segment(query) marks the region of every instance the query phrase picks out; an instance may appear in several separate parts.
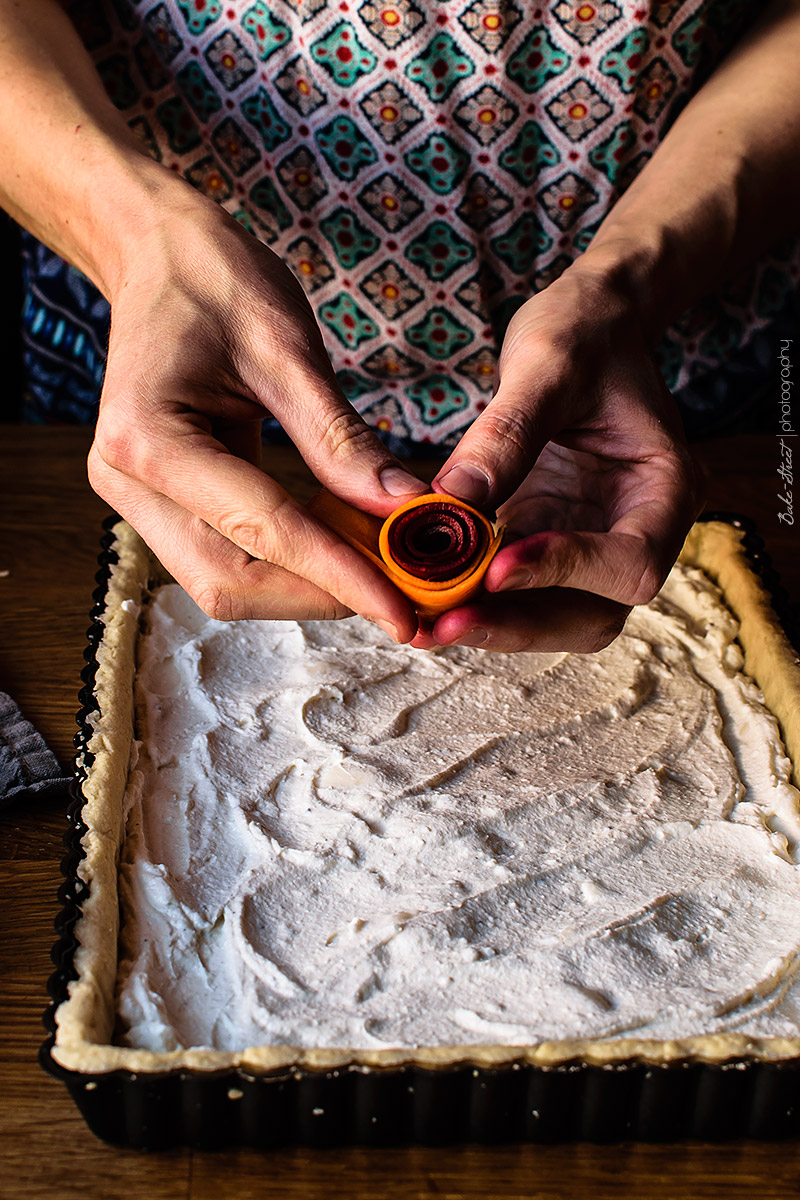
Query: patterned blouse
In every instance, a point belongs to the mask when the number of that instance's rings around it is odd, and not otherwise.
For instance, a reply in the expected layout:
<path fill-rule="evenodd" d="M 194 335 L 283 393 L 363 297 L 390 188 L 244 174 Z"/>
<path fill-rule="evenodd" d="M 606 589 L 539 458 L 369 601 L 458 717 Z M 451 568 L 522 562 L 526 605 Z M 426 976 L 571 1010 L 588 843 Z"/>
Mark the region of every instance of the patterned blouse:
<path fill-rule="evenodd" d="M 85 0 L 69 10 L 110 96 L 154 158 L 180 173 L 276 251 L 304 283 L 343 390 L 369 423 L 402 447 L 453 444 L 488 400 L 504 330 L 517 307 L 556 278 L 589 243 L 601 220 L 657 147 L 677 115 L 763 6 L 758 0 L 550 0 L 169 0 Z M 24 316 L 29 374 L 29 415 L 36 419 L 91 419 L 104 369 L 107 306 L 84 279 L 26 238 L 27 296 Z M 719 371 L 742 370 L 765 350 L 757 335 L 780 313 L 797 284 L 800 255 L 793 246 L 771 255 L 676 322 L 657 351 L 665 380 L 690 411 L 732 403 Z"/>

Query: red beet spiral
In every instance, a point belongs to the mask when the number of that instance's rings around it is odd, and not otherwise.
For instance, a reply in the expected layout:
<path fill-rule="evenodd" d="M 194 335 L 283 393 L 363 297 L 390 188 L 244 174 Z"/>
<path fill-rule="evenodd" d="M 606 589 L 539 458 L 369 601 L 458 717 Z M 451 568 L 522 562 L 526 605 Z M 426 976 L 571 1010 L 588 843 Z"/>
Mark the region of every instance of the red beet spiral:
<path fill-rule="evenodd" d="M 441 582 L 456 578 L 483 554 L 488 543 L 487 533 L 471 513 L 452 503 L 443 501 L 424 504 L 402 513 L 387 531 L 389 550 L 396 565 L 415 577 L 434 582 Z"/>

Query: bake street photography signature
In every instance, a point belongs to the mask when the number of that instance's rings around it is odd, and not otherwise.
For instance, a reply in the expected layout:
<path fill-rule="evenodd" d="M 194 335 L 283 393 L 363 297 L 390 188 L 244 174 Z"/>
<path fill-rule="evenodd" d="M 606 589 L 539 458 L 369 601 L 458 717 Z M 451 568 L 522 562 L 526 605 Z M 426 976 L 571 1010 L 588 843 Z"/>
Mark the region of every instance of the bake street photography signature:
<path fill-rule="evenodd" d="M 778 491 L 778 499 L 781 506 L 777 515 L 780 522 L 790 526 L 794 525 L 793 504 L 793 455 L 792 446 L 786 441 L 786 437 L 797 437 L 792 421 L 791 396 L 793 384 L 792 371 L 793 366 L 790 349 L 794 339 L 782 339 L 779 356 L 780 372 L 780 397 L 779 437 L 780 460 L 777 472 L 783 482 L 783 489 Z"/>

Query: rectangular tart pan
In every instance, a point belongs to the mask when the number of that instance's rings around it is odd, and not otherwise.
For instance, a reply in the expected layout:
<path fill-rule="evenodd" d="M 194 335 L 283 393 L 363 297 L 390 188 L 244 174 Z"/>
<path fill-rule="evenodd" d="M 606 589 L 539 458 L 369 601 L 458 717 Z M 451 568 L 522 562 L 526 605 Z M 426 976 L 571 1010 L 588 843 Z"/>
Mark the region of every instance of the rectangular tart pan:
<path fill-rule="evenodd" d="M 93 689 L 110 566 L 117 561 L 112 530 L 119 518 L 106 519 L 79 698 L 77 756 L 59 898 L 62 908 L 55 922 L 58 939 L 51 954 L 55 969 L 47 984 L 51 1002 L 43 1017 L 48 1035 L 38 1055 L 43 1068 L 66 1085 L 93 1134 L 109 1142 L 153 1151 L 185 1143 L 201 1150 L 236 1144 L 264 1148 L 294 1143 L 312 1146 L 419 1144 L 585 1141 L 593 1142 L 761 1139 L 774 1140 L 800 1136 L 800 1057 L 762 1060 L 745 1055 L 714 1063 L 680 1056 L 660 1065 L 636 1059 L 599 1065 L 578 1059 L 546 1067 L 526 1061 L 524 1055 L 496 1067 L 476 1066 L 465 1051 L 462 1060 L 439 1066 L 368 1067 L 355 1063 L 324 1070 L 299 1066 L 256 1072 L 237 1068 L 218 1071 L 179 1069 L 142 1073 L 123 1068 L 99 1073 L 64 1068 L 54 1058 L 57 1007 L 67 999 L 69 983 L 78 978 L 74 963 L 76 925 L 90 890 L 78 874 L 84 834 L 82 785 L 90 762 L 91 714 L 98 711 Z M 748 561 L 767 591 L 790 643 L 800 653 L 800 626 L 751 520 L 736 514 L 716 512 L 700 518 L 728 523 L 741 533 Z"/>

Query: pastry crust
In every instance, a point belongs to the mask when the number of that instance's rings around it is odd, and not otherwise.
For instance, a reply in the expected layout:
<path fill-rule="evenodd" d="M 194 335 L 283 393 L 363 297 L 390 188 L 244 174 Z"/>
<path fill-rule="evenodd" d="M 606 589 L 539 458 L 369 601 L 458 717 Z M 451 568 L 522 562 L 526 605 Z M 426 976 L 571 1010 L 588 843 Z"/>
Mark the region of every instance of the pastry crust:
<path fill-rule="evenodd" d="M 122 1069 L 150 1073 L 185 1068 L 207 1073 L 235 1068 L 257 1075 L 294 1069 L 330 1070 L 349 1067 L 366 1071 L 410 1066 L 440 1070 L 463 1063 L 490 1069 L 517 1063 L 551 1067 L 572 1061 L 604 1066 L 631 1061 L 663 1066 L 685 1059 L 713 1063 L 744 1059 L 779 1061 L 800 1057 L 800 1038 L 756 1038 L 734 1033 L 667 1041 L 628 1039 L 548 1042 L 529 1046 L 475 1045 L 365 1051 L 268 1046 L 245 1048 L 236 1053 L 197 1049 L 161 1053 L 112 1045 L 119 924 L 117 873 L 125 822 L 124 797 L 133 740 L 133 684 L 140 609 L 149 585 L 164 581 L 164 572 L 140 538 L 124 521 L 113 527 L 118 563 L 111 568 L 104 618 L 105 632 L 97 651 L 98 666 L 94 689 L 98 707 L 87 749 L 93 758 L 83 785 L 83 819 L 89 830 L 81 840 L 85 853 L 77 872 L 90 889 L 75 931 L 79 944 L 73 961 L 79 978 L 69 984 L 68 999 L 55 1010 L 56 1030 L 53 1058 L 64 1068 L 93 1074 Z M 755 679 L 780 727 L 792 762 L 794 782 L 800 787 L 800 666 L 797 655 L 776 620 L 766 590 L 749 565 L 741 532 L 721 521 L 695 524 L 681 553 L 681 561 L 704 570 L 722 589 L 726 603 L 739 621 L 746 671 Z"/>
<path fill-rule="evenodd" d="M 720 522 L 697 523 L 689 532 L 679 560 L 700 568 L 721 588 L 727 605 L 739 622 L 740 628 L 738 639 L 743 649 L 745 671 L 759 684 L 767 706 L 779 722 L 785 746 L 792 764 L 792 776 L 795 786 L 800 787 L 800 658 L 776 620 L 769 596 L 762 582 L 749 565 L 744 547 L 744 534 L 730 525 Z"/>

